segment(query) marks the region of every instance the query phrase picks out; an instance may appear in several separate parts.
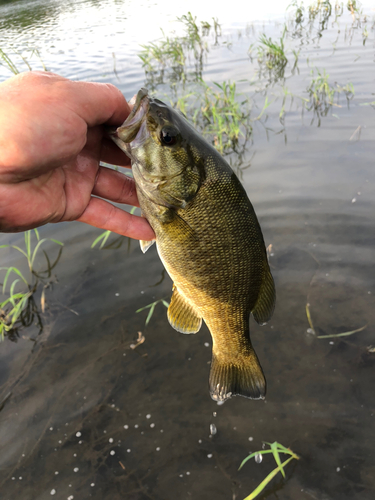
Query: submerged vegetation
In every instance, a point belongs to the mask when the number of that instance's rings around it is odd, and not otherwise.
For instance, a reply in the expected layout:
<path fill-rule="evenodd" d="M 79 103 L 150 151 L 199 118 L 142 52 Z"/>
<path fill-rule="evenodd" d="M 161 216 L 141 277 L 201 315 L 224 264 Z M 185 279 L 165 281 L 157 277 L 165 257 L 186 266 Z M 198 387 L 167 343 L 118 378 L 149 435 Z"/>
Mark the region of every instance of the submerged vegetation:
<path fill-rule="evenodd" d="M 17 340 L 19 330 L 23 327 L 27 327 L 35 324 L 39 330 L 39 334 L 43 330 L 43 324 L 41 315 L 45 310 L 45 291 L 52 283 L 52 271 L 57 264 L 61 256 L 63 243 L 54 239 L 40 239 L 38 230 L 34 228 L 34 231 L 29 230 L 24 233 L 25 245 L 25 250 L 15 245 L 0 245 L 0 248 L 11 248 L 22 254 L 25 257 L 28 268 L 28 276 L 18 268 L 13 266 L 7 267 L 1 267 L 0 271 L 5 273 L 2 285 L 2 295 L 10 295 L 0 302 L 0 340 L 4 340 L 5 335 L 11 340 Z M 60 248 L 57 256 L 52 263 L 47 253 L 40 247 L 48 240 L 57 244 Z M 47 266 L 43 271 L 36 271 L 35 263 L 41 251 L 44 255 Z M 40 293 L 40 307 L 36 305 L 35 294 L 39 289 Z M 37 240 L 35 246 L 33 246 L 31 236 L 33 232 Z M 15 278 L 11 282 L 11 277 Z M 6 287 L 10 283 L 9 288 Z"/>
<path fill-rule="evenodd" d="M 239 468 L 239 470 L 253 457 L 257 463 L 261 463 L 263 455 L 272 453 L 276 463 L 277 467 L 271 471 L 261 483 L 254 490 L 251 494 L 247 496 L 244 500 L 251 500 L 257 497 L 277 474 L 279 471 L 285 480 L 286 477 L 284 469 L 288 463 L 294 459 L 299 460 L 300 457 L 294 453 L 291 449 L 285 447 L 276 441 L 272 443 L 263 443 L 267 445 L 271 448 L 269 449 L 263 449 L 250 454 L 250 455 L 243 460 Z M 288 459 L 283 462 L 281 462 L 280 454 L 291 455 Z"/>

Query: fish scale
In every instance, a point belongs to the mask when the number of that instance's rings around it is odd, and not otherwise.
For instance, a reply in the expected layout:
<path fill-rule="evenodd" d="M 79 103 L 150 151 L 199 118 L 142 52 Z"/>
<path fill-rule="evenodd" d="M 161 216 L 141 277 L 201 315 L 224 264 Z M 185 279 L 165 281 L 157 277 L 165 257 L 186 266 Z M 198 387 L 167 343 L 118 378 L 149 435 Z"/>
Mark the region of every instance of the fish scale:
<path fill-rule="evenodd" d="M 133 172 L 142 213 L 147 219 L 155 232 L 157 249 L 164 266 L 174 282 L 172 299 L 168 311 L 168 321 L 178 331 L 191 334 L 199 331 L 203 318 L 213 338 L 212 359 L 209 381 L 211 397 L 217 401 L 224 401 L 235 395 L 256 399 L 264 398 L 266 391 L 266 381 L 258 359 L 250 340 L 249 321 L 251 312 L 257 322 L 264 324 L 272 315 L 275 302 L 275 289 L 267 258 L 263 237 L 256 215 L 244 189 L 229 165 L 214 148 L 202 138 L 182 115 L 157 99 L 150 98 L 144 88 L 138 94 L 134 108 L 126 121 L 111 137 L 132 159 Z M 153 242 L 141 242 L 142 249 L 146 251 Z"/>

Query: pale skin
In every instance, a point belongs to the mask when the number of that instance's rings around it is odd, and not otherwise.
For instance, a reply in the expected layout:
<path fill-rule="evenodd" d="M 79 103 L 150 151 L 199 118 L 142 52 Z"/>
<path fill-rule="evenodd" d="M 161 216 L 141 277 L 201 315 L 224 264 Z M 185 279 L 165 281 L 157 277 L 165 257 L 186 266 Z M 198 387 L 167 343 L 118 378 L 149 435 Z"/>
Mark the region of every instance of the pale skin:
<path fill-rule="evenodd" d="M 50 223 L 76 220 L 132 238 L 150 240 L 156 236 L 145 219 L 128 213 L 114 206 L 110 202 L 139 206 L 134 181 L 120 172 L 101 166 L 100 161 L 130 168 L 130 161 L 118 147 L 104 136 L 104 125 L 120 126 L 131 111 L 121 92 L 114 85 L 71 81 L 55 74 L 44 72 L 27 72 L 16 76 L 0 84 L 0 232 L 23 231 Z"/>

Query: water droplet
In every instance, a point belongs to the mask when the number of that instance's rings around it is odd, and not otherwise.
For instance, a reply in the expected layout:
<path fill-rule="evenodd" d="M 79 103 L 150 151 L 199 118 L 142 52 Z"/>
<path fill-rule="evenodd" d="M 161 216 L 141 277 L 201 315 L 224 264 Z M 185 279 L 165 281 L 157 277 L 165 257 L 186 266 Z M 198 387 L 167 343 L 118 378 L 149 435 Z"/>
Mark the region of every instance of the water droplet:
<path fill-rule="evenodd" d="M 55 475 L 58 475 L 60 473 L 57 471 L 55 471 Z"/>
<path fill-rule="evenodd" d="M 118 297 L 119 295 L 119 293 L 115 293 L 115 296 Z"/>
<path fill-rule="evenodd" d="M 111 450 L 110 452 L 110 456 L 111 454 L 112 456 L 115 455 L 115 451 L 113 450 Z"/>
<path fill-rule="evenodd" d="M 150 428 L 154 428 L 155 427 L 155 423 L 151 423 L 150 426 Z"/>
<path fill-rule="evenodd" d="M 355 203 L 357 201 L 355 197 L 352 199 L 352 203 Z"/>
<path fill-rule="evenodd" d="M 253 437 L 249 437 L 248 439 L 249 441 L 253 441 Z"/>
<path fill-rule="evenodd" d="M 73 472 L 78 472 L 79 470 L 79 468 L 77 467 L 73 469 L 75 471 Z"/>
<path fill-rule="evenodd" d="M 90 486 L 93 487 L 95 486 L 95 483 L 91 483 Z"/>
<path fill-rule="evenodd" d="M 51 495 L 55 495 L 56 494 L 56 490 L 54 489 L 53 488 L 50 492 Z"/>
<path fill-rule="evenodd" d="M 208 454 L 207 456 L 208 458 L 212 458 L 213 454 Z"/>
<path fill-rule="evenodd" d="M 68 498 L 67 496 L 67 500 L 73 500 L 74 498 L 73 494 L 72 496 L 71 494 Z"/>
<path fill-rule="evenodd" d="M 130 427 L 128 425 L 124 425 L 124 429 L 128 429 Z"/>
<path fill-rule="evenodd" d="M 50 427 L 49 430 L 52 431 L 53 429 L 53 427 Z"/>
<path fill-rule="evenodd" d="M 78 431 L 76 434 L 76 437 L 81 437 L 82 433 L 81 435 L 81 432 Z"/>
<path fill-rule="evenodd" d="M 340 467 L 337 467 L 336 470 L 338 472 L 340 472 Z"/>
<path fill-rule="evenodd" d="M 207 342 L 205 342 L 204 345 L 205 347 L 209 347 L 209 343 Z"/>
<path fill-rule="evenodd" d="M 113 441 L 113 438 L 109 438 L 109 443 L 113 443 L 114 439 Z"/>
<path fill-rule="evenodd" d="M 131 449 L 127 449 L 127 452 L 130 453 L 131 451 Z"/>
<path fill-rule="evenodd" d="M 211 435 L 215 435 L 217 433 L 217 429 L 215 425 L 216 424 L 210 424 L 210 433 Z"/>
<path fill-rule="evenodd" d="M 260 464 L 262 462 L 263 458 L 262 454 L 256 454 L 254 458 L 256 463 Z"/>
<path fill-rule="evenodd" d="M 137 428 L 140 426 L 137 424 L 135 424 L 134 427 Z"/>
<path fill-rule="evenodd" d="M 311 328 L 309 328 L 305 331 L 309 334 L 315 334 L 314 330 Z"/>
<path fill-rule="evenodd" d="M 219 406 L 224 404 L 225 402 L 225 400 L 219 400 L 218 402 L 217 400 L 217 405 L 219 405 Z"/>
<path fill-rule="evenodd" d="M 217 416 L 217 412 L 213 412 L 213 417 L 216 417 Z"/>
<path fill-rule="evenodd" d="M 190 472 L 188 471 L 187 470 L 186 475 L 190 475 Z"/>
<path fill-rule="evenodd" d="M 160 447 L 158 447 L 157 446 L 156 451 L 160 451 Z"/>
<path fill-rule="evenodd" d="M 146 417 L 148 419 L 152 418 L 151 417 L 151 414 L 147 414 Z"/>

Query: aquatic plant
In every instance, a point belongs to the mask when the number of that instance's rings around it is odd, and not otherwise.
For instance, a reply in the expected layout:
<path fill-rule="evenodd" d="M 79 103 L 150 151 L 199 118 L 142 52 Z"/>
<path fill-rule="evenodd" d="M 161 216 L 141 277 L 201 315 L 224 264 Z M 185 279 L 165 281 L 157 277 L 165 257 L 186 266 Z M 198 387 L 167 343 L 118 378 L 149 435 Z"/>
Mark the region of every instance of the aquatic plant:
<path fill-rule="evenodd" d="M 13 56 L 21 60 L 26 66 L 29 71 L 33 70 L 29 61 L 34 55 L 38 58 L 41 64 L 44 71 L 48 71 L 39 53 L 38 49 L 34 48 L 30 48 L 27 56 L 26 56 L 14 47 L 10 46 L 7 52 L 0 48 L 0 65 L 5 66 L 9 71 L 15 75 L 24 70 L 19 70 Z M 12 56 L 9 54 L 12 53 Z"/>
<path fill-rule="evenodd" d="M 203 57 L 208 51 L 207 39 L 212 27 L 216 44 L 219 36 L 221 35 L 221 27 L 217 20 L 213 17 L 213 26 L 206 21 L 202 21 L 199 27 L 196 17 L 192 16 L 191 12 L 176 19 L 183 24 L 185 32 L 183 36 L 167 36 L 162 29 L 162 38 L 158 40 L 145 45 L 141 45 L 143 50 L 138 54 L 146 73 L 146 84 L 150 89 L 154 89 L 156 85 L 164 82 L 164 75 L 166 70 L 170 81 L 186 81 L 187 76 L 186 67 L 188 61 L 194 61 L 193 81 L 201 77 L 203 66 Z"/>
<path fill-rule="evenodd" d="M 164 304 L 163 305 L 167 308 L 169 307 L 169 303 L 163 299 L 158 299 L 152 303 L 145 306 L 137 310 L 136 309 L 136 313 L 142 312 L 143 311 L 149 309 L 149 311 L 145 321 L 145 322 L 146 327 L 149 323 L 153 315 L 155 308 L 158 303 Z"/>
<path fill-rule="evenodd" d="M 348 103 L 355 95 L 353 83 L 347 83 L 344 87 L 336 83 L 332 85 L 329 81 L 329 76 L 324 69 L 322 72 L 316 69 L 317 74 L 315 74 L 315 69 L 311 70 L 312 79 L 307 89 L 307 93 L 309 94 L 309 99 L 304 99 L 305 108 L 309 111 L 313 110 L 314 114 L 311 124 L 316 116 L 318 119 L 318 127 L 322 116 L 326 116 L 332 106 L 341 107 L 334 99 L 338 100 L 340 94 L 344 93 Z"/>
<path fill-rule="evenodd" d="M 251 494 L 247 496 L 244 500 L 251 500 L 257 497 L 270 482 L 277 474 L 279 472 L 286 478 L 284 469 L 289 462 L 294 459 L 299 460 L 300 457 L 296 454 L 289 448 L 287 448 L 276 441 L 272 443 L 265 442 L 264 444 L 270 446 L 270 449 L 263 449 L 250 454 L 250 455 L 243 460 L 239 468 L 239 471 L 246 462 L 253 458 L 257 461 L 261 461 L 263 455 L 272 453 L 276 462 L 277 467 L 269 473 L 265 479 L 255 488 Z M 290 458 L 281 463 L 280 453 L 283 454 L 290 455 Z"/>
<path fill-rule="evenodd" d="M 37 307 L 33 296 L 37 290 L 42 285 L 41 297 L 40 302 L 41 311 L 44 312 L 45 308 L 45 291 L 51 284 L 51 277 L 52 271 L 57 264 L 61 256 L 62 248 L 60 248 L 59 252 L 55 260 L 52 264 L 49 257 L 45 250 L 42 250 L 47 263 L 47 268 L 43 271 L 36 271 L 35 266 L 36 259 L 40 252 L 41 245 L 48 240 L 52 241 L 61 247 L 63 246 L 60 241 L 50 238 L 46 238 L 40 239 L 38 230 L 34 228 L 34 232 L 37 241 L 34 249 L 31 240 L 31 230 L 25 232 L 24 236 L 25 242 L 25 250 L 15 245 L 0 245 L 0 248 L 13 248 L 22 254 L 26 259 L 30 275 L 29 279 L 26 279 L 23 273 L 17 268 L 12 266 L 8 267 L 0 267 L 0 271 L 5 271 L 5 274 L 2 285 L 3 289 L 2 292 L 5 296 L 7 286 L 10 276 L 14 275 L 19 276 L 11 282 L 9 289 L 9 297 L 0 302 L 0 340 L 3 340 L 5 335 L 14 340 L 18 330 L 22 326 L 30 326 L 33 322 L 35 317 L 38 326 L 41 332 L 43 327 L 38 307 Z M 16 291 L 21 283 L 25 284 L 22 291 Z"/>

